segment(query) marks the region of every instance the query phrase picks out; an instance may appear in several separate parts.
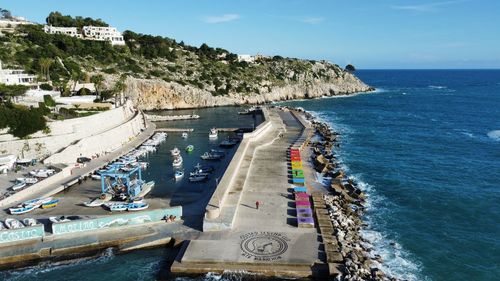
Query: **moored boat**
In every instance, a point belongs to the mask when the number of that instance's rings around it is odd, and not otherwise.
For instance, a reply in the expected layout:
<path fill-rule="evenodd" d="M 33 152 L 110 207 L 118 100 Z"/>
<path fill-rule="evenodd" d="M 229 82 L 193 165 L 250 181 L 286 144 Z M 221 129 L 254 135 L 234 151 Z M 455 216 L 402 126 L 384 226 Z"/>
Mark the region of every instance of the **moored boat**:
<path fill-rule="evenodd" d="M 224 156 L 222 154 L 218 154 L 206 152 L 202 155 L 201 154 L 201 159 L 206 160 L 219 160 L 223 158 Z"/>
<path fill-rule="evenodd" d="M 171 150 L 171 155 L 175 157 L 175 156 L 179 156 L 180 155 L 180 151 L 177 147 L 173 147 L 175 148 Z"/>
<path fill-rule="evenodd" d="M 174 176 L 175 180 L 180 180 L 182 177 L 183 179 L 184 173 L 183 171 L 175 171 L 175 172 Z"/>
<path fill-rule="evenodd" d="M 28 205 L 23 204 L 16 207 L 9 208 L 9 210 L 10 214 L 14 215 L 18 215 L 22 214 L 27 213 L 34 210 L 34 209 L 38 207 L 39 206 L 31 205 L 28 204 Z"/>
<path fill-rule="evenodd" d="M 41 207 L 43 209 L 53 208 L 57 206 L 60 200 L 58 199 L 54 199 L 50 201 L 42 204 Z"/>
<path fill-rule="evenodd" d="M 208 176 L 204 175 L 196 175 L 194 176 L 190 176 L 189 179 L 190 182 L 199 182 L 204 181 L 208 179 Z"/>
<path fill-rule="evenodd" d="M 38 179 L 34 177 L 26 177 L 28 178 L 24 178 L 24 181 L 28 184 L 34 184 L 38 182 Z"/>
<path fill-rule="evenodd" d="M 68 222 L 71 220 L 69 219 L 64 216 L 57 217 L 53 216 L 54 217 L 49 217 L 49 221 L 52 223 L 55 223 Z"/>
<path fill-rule="evenodd" d="M 181 156 L 177 156 L 177 158 L 176 156 L 172 163 L 173 167 L 181 167 L 183 162 L 183 158 Z"/>
<path fill-rule="evenodd" d="M 196 166 L 195 164 L 193 171 L 201 170 L 201 171 L 206 173 L 210 173 L 214 171 L 214 167 L 212 166 L 206 166 L 202 165 L 199 163 L 198 162 Z"/>
<path fill-rule="evenodd" d="M 219 146 L 222 147 L 232 147 L 236 145 L 237 143 L 237 141 L 229 139 L 226 139 L 220 143 Z"/>
<path fill-rule="evenodd" d="M 26 182 L 23 180 L 16 180 L 16 183 L 10 188 L 15 191 L 16 191 L 21 189 L 27 186 Z"/>
<path fill-rule="evenodd" d="M 109 204 L 105 206 L 109 209 L 109 211 L 113 212 L 126 211 L 128 207 L 128 203 L 121 203 L 117 204 Z"/>
<path fill-rule="evenodd" d="M 216 139 L 218 136 L 218 130 L 215 128 L 211 128 L 209 134 L 209 138 L 212 139 Z"/>
<path fill-rule="evenodd" d="M 91 179 L 96 180 L 101 180 L 101 175 L 99 174 L 92 174 L 91 177 Z"/>
<path fill-rule="evenodd" d="M 186 151 L 188 152 L 192 152 L 194 150 L 194 146 L 193 145 L 189 145 L 186 147 Z"/>
<path fill-rule="evenodd" d="M 183 132 L 181 136 L 182 138 L 187 139 L 188 137 L 188 133 L 187 132 Z"/>
<path fill-rule="evenodd" d="M 28 226 L 33 226 L 37 225 L 37 221 L 35 219 L 31 218 L 25 218 L 24 220 L 23 218 L 23 222 L 26 226 L 30 227 Z"/>
<path fill-rule="evenodd" d="M 5 224 L 8 229 L 16 229 L 23 228 L 24 226 L 19 220 L 12 218 L 8 218 L 6 219 L 5 220 Z"/>

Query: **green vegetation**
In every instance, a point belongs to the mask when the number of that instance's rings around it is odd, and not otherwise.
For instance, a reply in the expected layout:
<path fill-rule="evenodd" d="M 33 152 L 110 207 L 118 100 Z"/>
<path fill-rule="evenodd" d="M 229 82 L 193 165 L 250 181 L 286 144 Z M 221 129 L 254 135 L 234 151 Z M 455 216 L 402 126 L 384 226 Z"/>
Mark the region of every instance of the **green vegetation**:
<path fill-rule="evenodd" d="M 56 103 L 53 98 L 49 95 L 44 95 L 43 97 L 45 106 L 50 107 L 55 107 L 56 105 Z"/>
<path fill-rule="evenodd" d="M 0 104 L 0 129 L 9 128 L 8 132 L 16 137 L 23 138 L 40 130 L 44 130 L 46 127 L 46 121 L 44 115 L 48 113 L 47 109 L 43 105 L 38 108 L 28 108 L 23 106 L 15 105 L 9 102 Z"/>
<path fill-rule="evenodd" d="M 0 60 L 9 65 L 21 67 L 29 72 L 38 74 L 41 80 L 52 80 L 54 87 L 67 95 L 67 83 L 71 80 L 90 81 L 84 77 L 88 77 L 100 83 L 113 75 L 115 82 L 118 77 L 127 76 L 138 78 L 158 79 L 190 86 L 209 91 L 214 95 L 226 95 L 232 92 L 239 92 L 243 94 L 259 93 L 289 83 L 310 83 L 316 79 L 327 81 L 341 75 L 344 71 L 337 66 L 329 63 L 286 58 L 279 56 L 258 58 L 255 63 L 238 62 L 237 55 L 221 48 L 213 48 L 204 43 L 199 47 L 190 46 L 170 38 L 142 34 L 131 31 L 123 32 L 126 46 L 112 46 L 108 42 L 85 40 L 58 34 L 45 34 L 41 25 L 24 25 L 18 27 L 18 34 L 7 34 L 0 38 Z M 47 23 L 57 26 L 73 26 L 79 28 L 86 25 L 108 26 L 105 22 L 99 19 L 65 16 L 58 12 L 52 12 L 47 18 Z M 98 85 L 97 90 L 100 97 L 105 97 L 101 94 L 110 89 L 114 95 L 113 85 Z M 99 75 L 104 76 L 106 79 L 99 79 Z"/>
<path fill-rule="evenodd" d="M 0 100 L 9 100 L 13 97 L 20 96 L 24 94 L 28 89 L 28 87 L 21 85 L 10 85 L 0 84 Z"/>

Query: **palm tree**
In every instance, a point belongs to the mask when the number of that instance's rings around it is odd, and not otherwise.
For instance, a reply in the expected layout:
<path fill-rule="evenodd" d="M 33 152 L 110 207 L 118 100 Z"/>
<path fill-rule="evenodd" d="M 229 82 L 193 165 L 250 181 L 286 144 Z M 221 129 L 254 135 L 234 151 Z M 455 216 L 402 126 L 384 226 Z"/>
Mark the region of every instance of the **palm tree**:
<path fill-rule="evenodd" d="M 49 58 L 41 58 L 39 61 L 39 65 L 40 67 L 42 76 L 45 76 L 46 81 L 50 81 L 50 68 L 51 66 L 54 62 L 55 61 Z"/>
<path fill-rule="evenodd" d="M 119 106 L 118 105 L 118 96 L 121 95 L 126 88 L 124 81 L 126 78 L 125 74 L 124 76 L 120 77 L 120 78 L 115 84 L 113 90 L 113 92 L 115 100 L 115 107 Z"/>
<path fill-rule="evenodd" d="M 102 98 L 100 94 L 101 85 L 102 86 L 104 81 L 104 77 L 100 74 L 98 74 L 93 76 L 92 76 L 90 80 L 94 84 L 97 94 L 101 100 L 102 102 Z"/>

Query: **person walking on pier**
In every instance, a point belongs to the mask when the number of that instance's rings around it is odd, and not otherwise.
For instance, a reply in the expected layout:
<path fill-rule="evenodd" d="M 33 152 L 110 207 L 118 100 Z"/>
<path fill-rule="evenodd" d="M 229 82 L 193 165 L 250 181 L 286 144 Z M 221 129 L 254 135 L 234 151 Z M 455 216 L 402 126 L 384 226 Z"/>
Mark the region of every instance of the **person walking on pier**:
<path fill-rule="evenodd" d="M 260 202 L 258 201 L 255 202 L 256 207 L 257 211 L 259 208 Z"/>

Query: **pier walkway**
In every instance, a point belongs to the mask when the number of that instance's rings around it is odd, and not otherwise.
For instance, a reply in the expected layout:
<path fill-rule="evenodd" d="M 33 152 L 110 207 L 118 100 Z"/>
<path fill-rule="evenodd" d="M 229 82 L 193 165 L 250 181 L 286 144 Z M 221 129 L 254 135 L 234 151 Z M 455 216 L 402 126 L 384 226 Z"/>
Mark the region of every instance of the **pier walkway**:
<path fill-rule="evenodd" d="M 181 273 L 189 273 L 222 272 L 228 270 L 246 271 L 271 276 L 309 277 L 315 275 L 318 267 L 314 265 L 321 263 L 318 252 L 320 247 L 316 228 L 297 228 L 295 208 L 288 177 L 286 153 L 288 148 L 301 134 L 304 127 L 291 113 L 272 110 L 269 115 L 273 126 L 245 154 L 230 191 L 230 195 L 221 208 L 220 216 L 209 221 L 231 226 L 231 230 L 203 233 L 198 240 L 189 241 L 172 267 L 172 272 Z M 261 203 L 257 209 L 256 200 Z"/>

